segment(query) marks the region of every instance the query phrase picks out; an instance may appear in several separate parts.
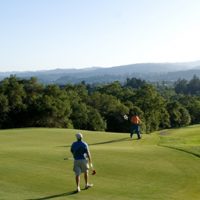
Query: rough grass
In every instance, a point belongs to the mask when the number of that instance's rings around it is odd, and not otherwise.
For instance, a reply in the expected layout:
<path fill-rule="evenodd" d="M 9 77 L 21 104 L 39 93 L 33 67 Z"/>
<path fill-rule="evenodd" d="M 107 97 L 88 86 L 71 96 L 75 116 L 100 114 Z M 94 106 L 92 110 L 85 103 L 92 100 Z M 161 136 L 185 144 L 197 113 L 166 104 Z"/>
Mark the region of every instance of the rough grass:
<path fill-rule="evenodd" d="M 90 181 L 94 183 L 94 187 L 88 190 L 82 190 L 81 193 L 74 194 L 75 186 L 74 175 L 72 169 L 73 162 L 70 152 L 70 145 L 75 139 L 74 135 L 78 130 L 34 128 L 25 129 L 1 130 L 0 132 L 0 200 L 28 200 L 57 199 L 61 200 L 67 199 L 112 200 L 126 200 L 130 199 L 141 200 L 195 200 L 200 199 L 200 158 L 196 155 L 199 155 L 200 139 L 200 126 L 194 126 L 170 131 L 165 134 L 156 133 L 148 135 L 144 135 L 142 140 L 130 139 L 128 134 L 120 134 L 96 132 L 82 131 L 84 138 L 89 144 L 97 174 L 94 176 L 90 176 Z M 81 187 L 84 187 L 83 177 L 81 177 Z"/>

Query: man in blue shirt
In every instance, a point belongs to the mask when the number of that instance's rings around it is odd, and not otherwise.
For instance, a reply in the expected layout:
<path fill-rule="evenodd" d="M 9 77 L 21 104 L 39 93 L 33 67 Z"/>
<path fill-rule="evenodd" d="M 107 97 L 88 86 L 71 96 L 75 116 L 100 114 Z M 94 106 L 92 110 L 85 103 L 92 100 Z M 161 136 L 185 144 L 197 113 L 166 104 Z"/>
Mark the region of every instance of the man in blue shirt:
<path fill-rule="evenodd" d="M 82 135 L 81 133 L 77 133 L 76 135 L 77 141 L 73 143 L 71 147 L 71 151 L 73 155 L 74 159 L 74 165 L 73 169 L 75 173 L 75 176 L 77 188 L 77 192 L 80 192 L 80 177 L 81 173 L 84 173 L 85 185 L 85 189 L 87 189 L 93 186 L 93 184 L 89 184 L 88 181 L 89 175 L 88 170 L 89 172 L 89 164 L 92 167 L 91 155 L 87 143 L 82 141 L 83 136 Z M 89 163 L 87 162 L 89 161 Z"/>

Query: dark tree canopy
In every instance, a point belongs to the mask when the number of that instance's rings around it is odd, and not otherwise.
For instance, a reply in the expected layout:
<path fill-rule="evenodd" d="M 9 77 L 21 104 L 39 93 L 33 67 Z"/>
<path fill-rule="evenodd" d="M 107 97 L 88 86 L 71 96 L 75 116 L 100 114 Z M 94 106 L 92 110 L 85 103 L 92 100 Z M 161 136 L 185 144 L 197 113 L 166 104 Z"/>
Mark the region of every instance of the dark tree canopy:
<path fill-rule="evenodd" d="M 31 127 L 57 127 L 81 129 L 99 131 L 129 132 L 129 122 L 125 120 L 123 116 L 133 110 L 138 113 L 142 121 L 141 127 L 143 133 L 147 133 L 165 128 L 185 126 L 191 124 L 200 123 L 200 82 L 199 78 L 195 76 L 190 81 L 184 80 L 178 80 L 173 87 L 167 87 L 164 85 L 154 84 L 150 84 L 142 80 L 134 78 L 128 78 L 124 84 L 117 81 L 108 84 L 94 85 L 85 84 L 85 82 L 73 85 L 69 84 L 60 86 L 55 84 L 43 85 L 36 78 L 26 79 L 20 79 L 15 76 L 11 76 L 0 82 L 0 128 Z"/>

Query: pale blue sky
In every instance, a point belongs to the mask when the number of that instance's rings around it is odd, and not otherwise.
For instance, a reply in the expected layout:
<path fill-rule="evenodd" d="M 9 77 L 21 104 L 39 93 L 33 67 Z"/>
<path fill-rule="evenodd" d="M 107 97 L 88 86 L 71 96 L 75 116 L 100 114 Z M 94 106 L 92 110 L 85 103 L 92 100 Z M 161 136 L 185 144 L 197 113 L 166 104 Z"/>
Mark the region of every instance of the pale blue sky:
<path fill-rule="evenodd" d="M 107 67 L 136 63 L 157 62 L 179 62 L 200 60 L 200 0 L 0 0 L 0 71 L 25 70 L 39 70 L 59 68 L 79 68 L 96 66 Z"/>

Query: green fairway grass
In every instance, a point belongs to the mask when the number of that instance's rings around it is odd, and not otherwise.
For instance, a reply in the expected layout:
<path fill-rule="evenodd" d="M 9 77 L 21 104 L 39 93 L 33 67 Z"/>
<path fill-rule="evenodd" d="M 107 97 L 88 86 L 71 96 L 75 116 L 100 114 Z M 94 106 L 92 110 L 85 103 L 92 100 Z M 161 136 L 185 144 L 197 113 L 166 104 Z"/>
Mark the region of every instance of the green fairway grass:
<path fill-rule="evenodd" d="M 84 139 L 89 145 L 93 159 L 93 163 L 97 172 L 96 176 L 90 176 L 90 182 L 94 184 L 93 188 L 87 190 L 83 190 L 79 193 L 74 194 L 75 186 L 74 174 L 72 170 L 73 162 L 70 150 L 71 143 L 76 140 L 74 135 L 78 130 L 63 129 L 35 128 L 0 130 L 0 200 L 42 200 L 46 199 L 61 200 L 67 199 L 110 200 L 194 200 L 200 200 L 200 126 L 191 126 L 186 128 L 162 131 L 143 136 L 142 140 L 137 140 L 134 134 L 134 139 L 130 139 L 128 134 L 123 134 L 83 131 Z M 84 189 L 84 181 L 82 175 L 81 180 L 81 188 Z"/>
<path fill-rule="evenodd" d="M 198 157 L 200 157 L 200 127 L 198 126 L 194 126 L 190 127 L 177 129 L 169 132 L 166 131 L 165 137 L 162 137 L 160 141 L 160 145 L 163 146 L 174 149 L 187 152 L 188 153 L 190 153 Z"/>

